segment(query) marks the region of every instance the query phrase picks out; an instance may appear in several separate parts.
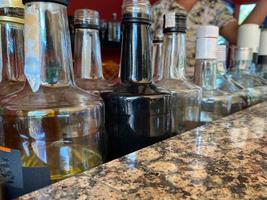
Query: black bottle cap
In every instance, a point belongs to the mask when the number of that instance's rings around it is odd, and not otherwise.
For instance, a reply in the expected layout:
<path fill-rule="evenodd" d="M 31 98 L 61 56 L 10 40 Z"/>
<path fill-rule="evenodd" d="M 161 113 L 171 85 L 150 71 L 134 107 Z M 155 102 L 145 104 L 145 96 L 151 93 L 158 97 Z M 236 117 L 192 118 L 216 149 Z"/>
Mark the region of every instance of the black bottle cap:
<path fill-rule="evenodd" d="M 187 15 L 184 13 L 168 12 L 170 13 L 168 13 L 164 15 L 163 30 L 164 33 L 169 32 L 177 32 L 186 33 L 187 27 L 187 22 L 186 24 L 187 19 Z"/>
<path fill-rule="evenodd" d="M 68 5 L 68 0 L 21 0 L 23 1 L 23 5 L 24 4 L 32 2 L 48 2 L 62 4 L 66 6 Z"/>

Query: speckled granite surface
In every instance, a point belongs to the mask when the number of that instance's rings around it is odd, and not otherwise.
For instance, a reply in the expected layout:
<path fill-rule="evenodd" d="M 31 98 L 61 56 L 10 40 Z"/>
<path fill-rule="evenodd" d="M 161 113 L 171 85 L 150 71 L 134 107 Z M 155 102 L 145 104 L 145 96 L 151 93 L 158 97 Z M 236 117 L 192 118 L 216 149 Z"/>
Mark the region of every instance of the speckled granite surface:
<path fill-rule="evenodd" d="M 156 199 L 160 200 L 175 199 L 267 199 L 267 102 L 266 102 L 221 120 L 175 137 L 129 155 L 101 166 L 75 177 L 70 178 L 38 191 L 19 198 L 22 200 L 31 199 L 97 199 L 120 199 L 148 199 L 146 200 Z"/>

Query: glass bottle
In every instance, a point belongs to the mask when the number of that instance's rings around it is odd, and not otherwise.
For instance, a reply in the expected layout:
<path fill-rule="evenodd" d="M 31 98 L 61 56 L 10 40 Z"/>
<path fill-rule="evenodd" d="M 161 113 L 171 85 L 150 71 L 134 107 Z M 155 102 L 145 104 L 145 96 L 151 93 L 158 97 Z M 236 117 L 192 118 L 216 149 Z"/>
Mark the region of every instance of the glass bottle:
<path fill-rule="evenodd" d="M 200 123 L 210 122 L 225 116 L 229 114 L 231 110 L 231 104 L 232 98 L 230 94 L 217 89 L 216 85 L 217 55 L 217 40 L 219 31 L 218 27 L 214 26 L 200 26 L 197 30 L 196 56 L 196 62 L 194 78 L 195 83 L 202 88 L 203 92 L 202 96 L 201 105 Z"/>
<path fill-rule="evenodd" d="M 118 157 L 152 144 L 170 136 L 171 132 L 171 96 L 169 92 L 159 88 L 152 84 L 151 46 L 152 45 L 151 34 L 151 6 L 148 0 L 124 0 L 122 8 L 123 12 L 122 31 L 122 49 L 120 73 L 120 83 L 115 86 L 113 92 L 102 95 L 105 103 L 106 113 L 106 130 L 108 131 L 110 144 L 109 153 L 111 155 L 110 159 Z"/>
<path fill-rule="evenodd" d="M 47 1 L 41 0 L 37 2 L 33 0 L 24 0 L 25 6 L 25 68 L 24 70 L 27 82 L 22 91 L 16 93 L 1 101 L 0 112 L 3 123 L 0 132 L 1 139 L 0 144 L 9 148 L 19 150 L 21 154 L 23 167 L 33 169 L 44 167 L 49 168 L 51 181 L 57 181 L 91 168 L 103 162 L 105 158 L 105 136 L 103 131 L 104 123 L 104 107 L 102 99 L 98 96 L 83 91 L 75 87 L 73 83 L 72 61 L 70 37 L 67 20 L 67 0 Z"/>
<path fill-rule="evenodd" d="M 24 7 L 21 1 L 9 0 L 1 1 L 0 10 L 0 99 L 4 97 L 17 91 L 22 88 L 25 82 L 25 78 L 23 74 L 24 57 L 23 46 L 23 39 L 24 16 Z"/>
<path fill-rule="evenodd" d="M 162 63 L 163 45 L 163 36 L 158 36 L 153 39 L 152 52 L 152 60 L 153 78 L 153 82 L 155 83 L 162 79 L 163 70 Z"/>
<path fill-rule="evenodd" d="M 260 28 L 258 24 L 243 24 L 239 27 L 238 32 L 238 34 L 237 47 L 244 48 L 251 48 L 252 52 L 252 61 L 250 66 L 249 67 L 249 71 L 254 74 L 256 69 L 256 65 L 257 63 L 259 50 L 260 42 Z"/>
<path fill-rule="evenodd" d="M 241 110 L 249 106 L 251 103 L 243 87 L 239 84 L 226 76 L 227 69 L 226 65 L 226 61 L 227 49 L 225 45 L 218 45 L 217 48 L 217 68 L 216 81 L 216 85 L 218 89 L 226 92 L 231 94 L 232 98 L 231 114 L 232 113 L 233 113 Z"/>
<path fill-rule="evenodd" d="M 202 96 L 202 92 L 201 88 L 190 82 L 189 82 L 185 76 L 186 54 L 186 15 L 173 12 L 168 12 L 164 17 L 164 41 L 163 72 L 163 77 L 157 83 L 158 86 L 165 88 L 171 91 L 172 95 L 172 128 L 173 132 L 180 133 L 194 128 L 198 126 L 199 122 L 200 110 L 200 104 Z"/>
<path fill-rule="evenodd" d="M 117 13 L 112 13 L 112 19 L 109 23 L 108 21 L 108 41 L 113 42 L 120 42 L 121 38 L 121 27 L 120 22 L 117 21 Z"/>
<path fill-rule="evenodd" d="M 251 48 L 252 54 L 252 60 L 249 67 L 248 72 L 256 78 L 254 79 L 256 79 L 264 85 L 267 85 L 267 81 L 265 81 L 262 77 L 258 76 L 257 72 L 257 67 L 259 52 L 260 44 L 261 30 L 258 24 L 244 24 L 238 28 L 238 36 L 237 47 L 246 48 Z"/>
<path fill-rule="evenodd" d="M 75 26 L 75 37 L 74 60 L 74 66 L 75 82 L 77 86 L 87 91 L 97 91 L 102 92 L 111 91 L 108 81 L 105 80 L 103 76 L 101 55 L 100 38 L 99 32 L 100 26 L 99 14 L 97 11 L 86 9 L 75 10 L 74 22 Z"/>
<path fill-rule="evenodd" d="M 267 28 L 266 28 L 262 30 L 261 35 L 260 45 L 258 61 L 257 66 L 257 74 L 266 81 L 267 81 Z"/>
<path fill-rule="evenodd" d="M 228 77 L 232 79 L 243 87 L 244 87 L 249 98 L 250 98 L 251 104 L 255 104 L 261 102 L 266 94 L 266 87 L 256 76 L 252 75 L 251 74 L 251 69 L 250 71 L 252 61 L 252 57 L 253 57 L 251 48 L 244 48 L 234 47 L 232 50 L 232 65 L 231 70 L 227 74 Z"/>

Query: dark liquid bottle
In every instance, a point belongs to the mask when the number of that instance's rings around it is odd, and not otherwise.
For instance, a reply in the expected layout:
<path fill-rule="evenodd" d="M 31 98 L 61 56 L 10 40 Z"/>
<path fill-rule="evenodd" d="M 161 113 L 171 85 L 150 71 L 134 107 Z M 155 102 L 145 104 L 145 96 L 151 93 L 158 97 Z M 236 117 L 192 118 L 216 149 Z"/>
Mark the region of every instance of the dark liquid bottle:
<path fill-rule="evenodd" d="M 120 74 L 121 83 L 114 87 L 114 92 L 102 95 L 105 102 L 106 116 L 106 130 L 108 131 L 110 144 L 109 153 L 109 159 L 113 159 L 152 144 L 170 136 L 171 134 L 171 96 L 169 92 L 159 88 L 152 84 L 152 71 L 150 53 L 152 41 L 151 38 L 151 9 L 149 2 L 145 0 L 131 1 L 133 0 L 124 0 L 123 5 L 122 40 L 122 50 Z"/>

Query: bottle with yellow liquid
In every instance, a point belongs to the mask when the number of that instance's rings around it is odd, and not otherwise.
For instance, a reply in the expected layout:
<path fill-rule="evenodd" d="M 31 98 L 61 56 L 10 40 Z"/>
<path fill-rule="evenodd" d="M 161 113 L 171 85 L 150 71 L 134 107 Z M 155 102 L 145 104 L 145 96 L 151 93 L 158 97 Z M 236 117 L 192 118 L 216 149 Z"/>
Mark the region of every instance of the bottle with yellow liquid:
<path fill-rule="evenodd" d="M 25 8 L 25 67 L 24 71 L 27 81 L 22 91 L 16 93 L 1 101 L 0 110 L 1 121 L 0 130 L 0 145 L 12 149 L 19 150 L 22 158 L 22 166 L 25 168 L 36 168 L 45 167 L 49 168 L 51 180 L 54 182 L 82 172 L 102 163 L 105 159 L 105 137 L 103 129 L 104 125 L 104 108 L 102 99 L 98 95 L 91 94 L 77 88 L 73 81 L 73 71 L 70 38 L 67 20 L 67 0 L 42 0 L 38 1 L 32 0 L 24 0 Z"/>

